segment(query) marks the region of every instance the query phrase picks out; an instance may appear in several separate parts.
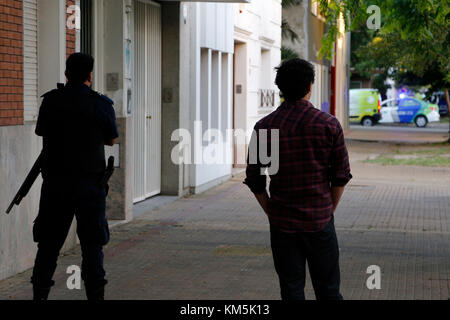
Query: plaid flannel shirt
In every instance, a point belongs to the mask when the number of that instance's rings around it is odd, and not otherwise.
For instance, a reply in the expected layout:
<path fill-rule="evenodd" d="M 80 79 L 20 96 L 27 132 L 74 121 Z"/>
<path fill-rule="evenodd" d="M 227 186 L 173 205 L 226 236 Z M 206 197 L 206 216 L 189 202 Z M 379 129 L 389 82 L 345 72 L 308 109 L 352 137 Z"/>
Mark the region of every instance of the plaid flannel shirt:
<path fill-rule="evenodd" d="M 255 132 L 259 133 L 262 128 L 269 130 L 279 129 L 279 168 L 277 173 L 270 175 L 270 199 L 269 218 L 271 225 L 285 232 L 314 232 L 322 230 L 332 218 L 334 213 L 331 192 L 331 186 L 345 186 L 352 177 L 350 170 L 348 154 L 341 125 L 336 118 L 315 108 L 310 102 L 303 100 L 294 103 L 284 102 L 277 110 L 261 120 L 255 126 Z M 244 182 L 250 188 L 253 193 L 258 194 L 266 190 L 267 177 L 261 173 L 261 168 L 266 167 L 259 162 L 251 164 L 247 160 L 246 178 Z M 256 143 L 259 147 L 260 139 L 259 134 L 252 136 L 251 144 Z M 271 134 L 267 134 L 267 142 L 270 153 Z"/>

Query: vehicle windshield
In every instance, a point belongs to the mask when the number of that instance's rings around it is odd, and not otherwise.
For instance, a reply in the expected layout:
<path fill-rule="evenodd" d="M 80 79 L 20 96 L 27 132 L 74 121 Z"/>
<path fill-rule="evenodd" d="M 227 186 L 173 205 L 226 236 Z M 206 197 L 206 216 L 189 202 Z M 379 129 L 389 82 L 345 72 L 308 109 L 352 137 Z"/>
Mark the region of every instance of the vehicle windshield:
<path fill-rule="evenodd" d="M 392 99 L 391 100 L 387 100 L 382 103 L 381 106 L 382 107 L 398 107 L 399 103 L 398 100 Z"/>

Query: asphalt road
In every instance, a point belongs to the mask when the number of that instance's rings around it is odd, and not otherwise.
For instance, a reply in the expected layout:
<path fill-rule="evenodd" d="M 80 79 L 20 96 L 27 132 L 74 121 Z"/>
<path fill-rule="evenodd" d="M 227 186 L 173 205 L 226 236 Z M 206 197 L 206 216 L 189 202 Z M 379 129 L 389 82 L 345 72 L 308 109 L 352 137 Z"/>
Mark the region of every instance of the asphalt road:
<path fill-rule="evenodd" d="M 450 126 L 448 123 L 430 123 L 424 128 L 419 128 L 412 124 L 378 124 L 372 127 L 365 127 L 358 124 L 354 124 L 350 125 L 350 129 L 355 130 L 382 131 L 405 132 L 418 132 L 416 133 L 424 132 L 431 133 L 429 132 L 440 133 L 448 133 Z"/>
<path fill-rule="evenodd" d="M 353 124 L 346 130 L 345 135 L 347 140 L 369 141 L 376 142 L 403 143 L 438 143 L 448 141 L 449 137 L 449 124 L 445 123 L 430 123 L 426 128 L 418 128 L 412 124 L 378 124 L 372 127 L 364 127 L 357 124 Z"/>

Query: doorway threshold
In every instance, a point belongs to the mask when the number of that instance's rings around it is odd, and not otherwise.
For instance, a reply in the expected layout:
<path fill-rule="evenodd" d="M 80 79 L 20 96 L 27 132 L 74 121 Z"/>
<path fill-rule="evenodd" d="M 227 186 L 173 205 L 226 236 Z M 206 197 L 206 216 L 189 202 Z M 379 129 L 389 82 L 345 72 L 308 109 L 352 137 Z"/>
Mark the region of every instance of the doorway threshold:
<path fill-rule="evenodd" d="M 109 228 L 113 228 L 130 222 L 136 218 L 140 217 L 151 211 L 156 209 L 166 204 L 174 201 L 180 198 L 177 196 L 157 195 L 137 203 L 133 204 L 133 218 L 130 220 L 108 220 L 108 224 Z"/>
<path fill-rule="evenodd" d="M 166 204 L 174 201 L 180 198 L 177 196 L 158 195 L 156 196 L 155 196 L 140 202 L 134 204 L 133 209 L 133 218 L 136 218 L 141 216 Z"/>

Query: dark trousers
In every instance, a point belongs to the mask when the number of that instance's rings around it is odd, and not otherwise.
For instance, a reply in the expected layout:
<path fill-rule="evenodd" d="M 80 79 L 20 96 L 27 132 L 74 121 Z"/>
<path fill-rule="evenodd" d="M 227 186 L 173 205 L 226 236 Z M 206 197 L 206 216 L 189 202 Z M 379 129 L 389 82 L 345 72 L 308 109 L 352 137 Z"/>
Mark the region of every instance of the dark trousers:
<path fill-rule="evenodd" d="M 293 233 L 284 233 L 271 226 L 271 244 L 275 268 L 279 277 L 282 300 L 305 300 L 304 294 L 306 262 L 307 262 L 313 286 L 317 300 L 342 300 L 343 298 L 339 291 L 340 283 L 339 256 L 339 249 L 334 224 L 333 218 L 328 225 L 321 231 L 309 233 L 305 232 Z"/>
<path fill-rule="evenodd" d="M 98 177 L 71 179 L 71 187 L 63 187 L 67 182 L 48 180 L 43 183 L 38 217 L 36 218 L 33 229 L 34 241 L 38 243 L 38 251 L 36 257 L 31 281 L 36 288 L 48 288 L 54 285 L 53 277 L 57 264 L 57 260 L 61 249 L 65 241 L 74 217 L 77 219 L 77 234 L 81 243 L 82 256 L 81 275 L 87 289 L 95 290 L 102 287 L 107 283 L 103 266 L 103 255 L 102 248 L 109 240 L 109 231 L 105 215 L 105 202 L 106 192 L 98 183 Z"/>

